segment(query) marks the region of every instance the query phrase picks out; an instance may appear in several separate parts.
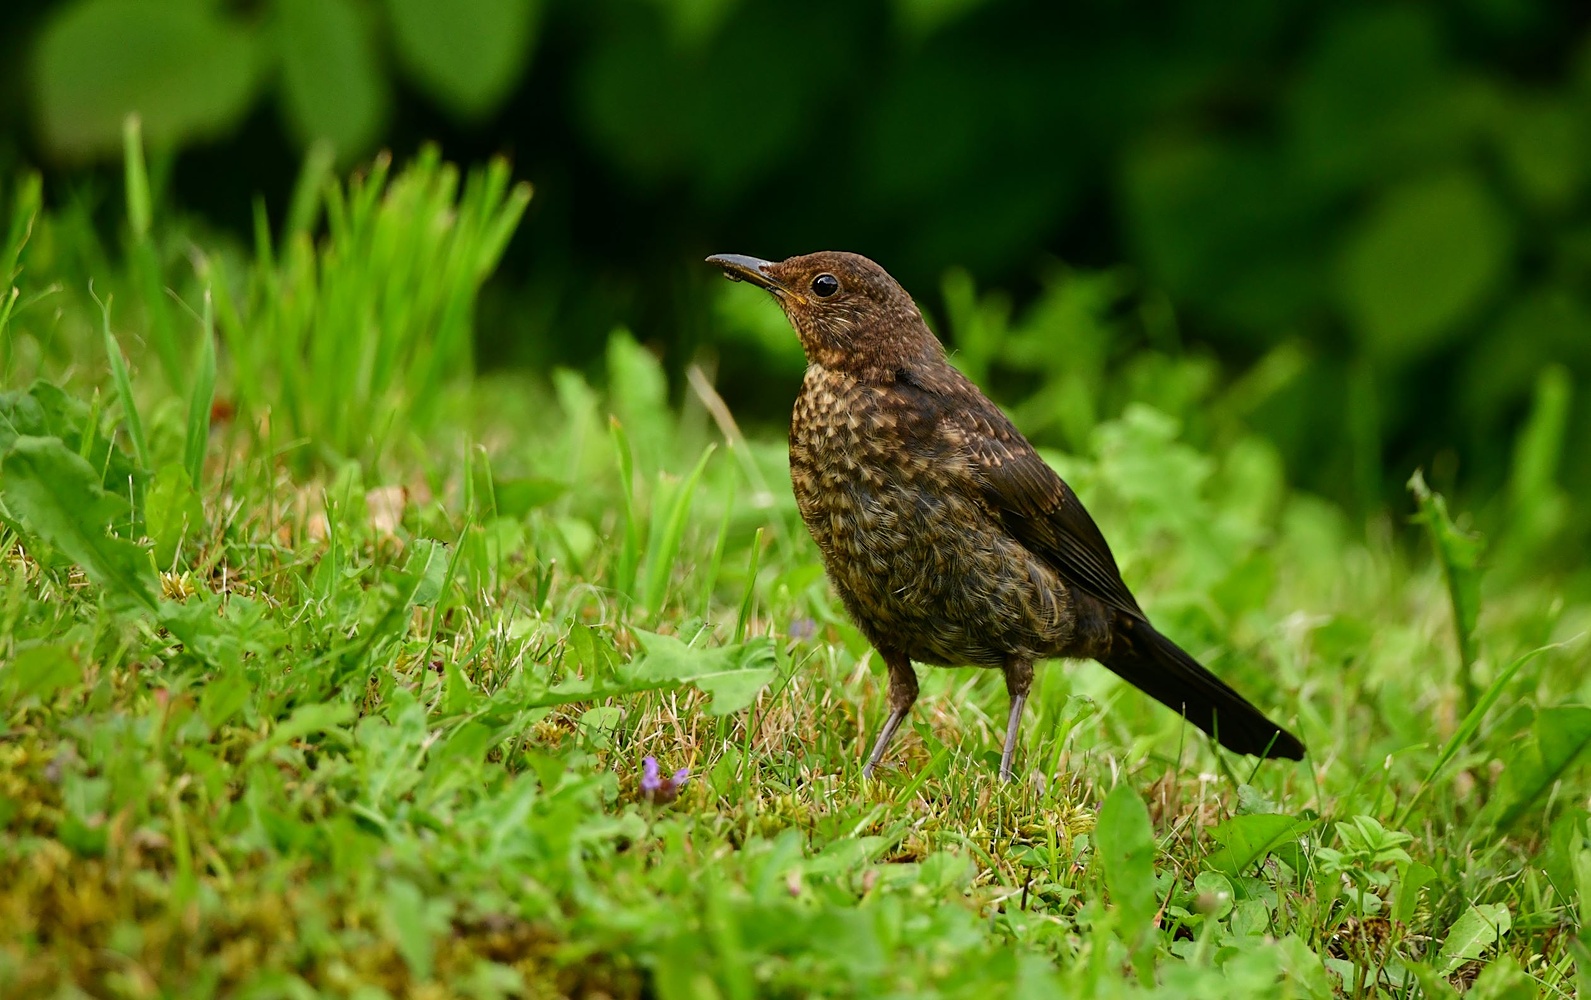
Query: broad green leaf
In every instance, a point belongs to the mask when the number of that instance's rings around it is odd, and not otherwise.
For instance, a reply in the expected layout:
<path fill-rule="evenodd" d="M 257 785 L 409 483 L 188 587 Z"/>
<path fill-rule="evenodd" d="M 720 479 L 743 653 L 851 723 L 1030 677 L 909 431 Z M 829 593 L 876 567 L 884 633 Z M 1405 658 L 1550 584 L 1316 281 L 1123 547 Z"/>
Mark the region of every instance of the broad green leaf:
<path fill-rule="evenodd" d="M 1538 710 L 1530 740 L 1511 754 L 1494 797 L 1497 830 L 1506 830 L 1516 822 L 1573 766 L 1584 757 L 1591 746 L 1591 706 L 1567 705 Z"/>
<path fill-rule="evenodd" d="M 720 716 L 739 711 L 751 705 L 759 693 L 777 677 L 776 668 L 743 667 L 738 669 L 702 674 L 691 678 L 691 683 L 711 697 L 706 709 L 709 715 Z"/>
<path fill-rule="evenodd" d="M 563 662 L 564 667 L 588 676 L 604 676 L 620 658 L 620 654 L 607 634 L 592 626 L 575 622 L 570 628 L 566 641 L 566 650 Z"/>
<path fill-rule="evenodd" d="M 90 407 L 50 382 L 38 380 L 25 390 L 0 392 L 0 451 L 4 451 L 19 436 L 56 437 L 78 452 L 83 453 L 85 436 L 89 437 L 86 456 L 90 464 L 101 473 L 100 481 L 107 490 L 119 496 L 127 496 L 130 490 L 135 499 L 141 494 L 145 473 L 94 426 Z"/>
<path fill-rule="evenodd" d="M 69 645 L 57 643 L 30 646 L 18 649 L 8 662 L 0 661 L 0 692 L 5 694 L 7 702 L 13 704 L 29 697 L 35 697 L 46 703 L 56 692 L 81 680 L 83 668 Z"/>
<path fill-rule="evenodd" d="M 1472 905 L 1453 924 L 1435 961 L 1435 968 L 1440 975 L 1447 976 L 1467 962 L 1479 959 L 1511 929 L 1511 914 L 1503 903 L 1480 905 Z"/>
<path fill-rule="evenodd" d="M 377 141 L 385 118 L 387 102 L 386 86 L 376 51 L 373 27 L 362 9 L 350 0 L 276 0 L 274 7 L 279 17 L 283 94 L 288 119 L 297 135 L 307 145 L 317 140 L 329 141 L 339 160 L 345 162 L 366 152 Z"/>
<path fill-rule="evenodd" d="M 261 760 L 277 748 L 314 733 L 339 733 L 341 727 L 356 715 L 353 706 L 344 702 L 313 702 L 297 707 L 290 716 L 275 727 L 267 738 L 251 748 L 245 758 L 250 762 Z"/>
<path fill-rule="evenodd" d="M 251 688 L 241 671 L 233 670 L 205 684 L 199 703 L 199 714 L 208 727 L 214 729 L 226 722 L 247 704 Z"/>
<path fill-rule="evenodd" d="M 451 0 L 446 4 L 428 0 L 385 0 L 397 57 L 417 85 L 452 113 L 467 119 L 484 117 L 496 109 L 529 62 L 540 0 Z"/>
<path fill-rule="evenodd" d="M 383 717 L 367 716 L 360 720 L 355 729 L 355 735 L 363 754 L 362 766 L 366 803 L 375 809 L 386 811 L 411 790 L 421 777 L 420 765 L 425 753 L 428 733 L 426 708 L 406 689 L 399 688 L 394 693 Z"/>
<path fill-rule="evenodd" d="M 1542 994 L 1538 989 L 1536 981 L 1523 970 L 1511 955 L 1503 954 L 1485 967 L 1465 995 L 1468 1000 L 1539 1000 Z"/>
<path fill-rule="evenodd" d="M 1246 873 L 1249 868 L 1266 857 L 1279 846 L 1302 836 L 1315 826 L 1315 821 L 1277 814 L 1251 814 L 1237 816 L 1211 827 L 1208 832 L 1221 846 L 1206 861 L 1214 869 L 1233 877 Z"/>
<path fill-rule="evenodd" d="M 387 884 L 386 901 L 386 915 L 393 942 L 416 981 L 423 982 L 431 977 L 433 965 L 433 949 L 432 940 L 427 924 L 427 902 L 417 887 L 405 880 L 393 879 Z"/>
<path fill-rule="evenodd" d="M 133 599 L 151 610 L 156 609 L 158 586 L 145 549 L 109 533 L 114 527 L 126 525 L 129 516 L 126 502 L 102 489 L 98 473 L 58 438 L 17 437 L 0 457 L 0 495 L 11 514 L 21 519 L 29 530 L 76 562 L 92 580 L 117 596 Z"/>
<path fill-rule="evenodd" d="M 444 715 L 461 715 L 470 712 L 481 700 L 480 694 L 470 683 L 454 657 L 443 656 L 444 688 L 441 710 Z"/>
<path fill-rule="evenodd" d="M 1208 916 L 1213 919 L 1221 919 L 1231 912 L 1233 907 L 1234 891 L 1231 881 L 1226 875 L 1218 872 L 1206 871 L 1199 874 L 1194 878 L 1193 889 L 1201 903 L 1209 906 Z"/>
<path fill-rule="evenodd" d="M 512 518 L 522 518 L 532 509 L 544 506 L 567 493 L 569 489 L 568 484 L 557 480 L 543 477 L 527 477 L 508 479 L 495 479 L 492 484 L 495 507 L 500 516 Z"/>
<path fill-rule="evenodd" d="M 173 463 L 160 468 L 146 494 L 145 509 L 146 531 L 154 543 L 155 565 L 163 570 L 172 568 L 178 552 L 185 548 L 191 550 L 204 531 L 205 523 L 203 507 L 200 497 L 193 488 L 187 471 L 182 465 Z"/>
<path fill-rule="evenodd" d="M 223 15 L 224 5 L 133 0 L 82 0 L 62 6 L 45 28 L 36 45 L 33 89 L 45 142 L 60 153 L 76 157 L 121 153 L 123 123 L 129 114 L 139 115 L 146 138 L 153 144 L 167 146 L 218 133 L 237 123 L 253 98 L 258 59 L 255 42 L 245 25 Z"/>
<path fill-rule="evenodd" d="M 757 694 L 778 675 L 775 667 L 758 665 L 772 659 L 772 646 L 767 641 L 755 641 L 736 646 L 695 649 L 673 637 L 631 629 L 646 654 L 644 658 L 631 666 L 629 671 L 639 679 L 688 681 L 711 697 L 707 710 L 710 715 L 723 715 L 743 709 L 752 703 Z"/>
<path fill-rule="evenodd" d="M 590 709 L 583 713 L 579 721 L 580 730 L 593 747 L 600 750 L 610 749 L 612 742 L 612 736 L 622 720 L 623 710 L 616 706 L 602 706 Z"/>
<path fill-rule="evenodd" d="M 1405 967 L 1411 972 L 1423 991 L 1423 995 L 1431 1000 L 1460 1000 L 1460 994 L 1445 977 L 1439 975 L 1433 967 L 1420 962 L 1408 962 Z M 1334 992 L 1332 996 L 1341 996 Z"/>
<path fill-rule="evenodd" d="M 1333 1000 L 1338 995 L 1319 956 L 1297 934 L 1289 934 L 1276 942 L 1276 949 L 1280 964 L 1288 982 L 1296 991 L 1295 995 L 1313 1000 Z"/>
<path fill-rule="evenodd" d="M 438 600 L 445 585 L 449 563 L 448 552 L 443 544 L 430 539 L 417 539 L 412 543 L 404 571 L 410 578 L 411 588 L 408 592 L 408 605 L 413 606 L 429 606 Z"/>
<path fill-rule="evenodd" d="M 1122 781 L 1108 794 L 1101 809 L 1094 834 L 1097 854 L 1111 902 L 1123 918 L 1122 928 L 1129 941 L 1134 940 L 1153 920 L 1158 909 L 1153 864 L 1155 841 L 1146 806 L 1130 785 Z"/>
<path fill-rule="evenodd" d="M 1448 340 L 1499 285 L 1511 263 L 1513 238 L 1508 221 L 1479 178 L 1465 171 L 1410 182 L 1389 192 L 1348 243 L 1339 268 L 1339 296 L 1360 341 L 1371 354 L 1393 363 L 1424 357 Z"/>
<path fill-rule="evenodd" d="M 1401 873 L 1395 902 L 1393 906 L 1392 919 L 1405 924 L 1411 921 L 1415 914 L 1421 890 L 1436 879 L 1436 872 L 1431 866 L 1418 862 L 1409 862 L 1401 867 Z"/>

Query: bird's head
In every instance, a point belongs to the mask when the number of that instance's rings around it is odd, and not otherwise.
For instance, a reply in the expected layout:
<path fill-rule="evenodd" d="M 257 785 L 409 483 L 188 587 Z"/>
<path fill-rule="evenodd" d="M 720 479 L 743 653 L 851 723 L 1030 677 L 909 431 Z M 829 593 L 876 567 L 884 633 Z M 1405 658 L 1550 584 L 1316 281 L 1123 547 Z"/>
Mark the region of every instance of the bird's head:
<path fill-rule="evenodd" d="M 863 377 L 943 360 L 943 349 L 926 324 L 910 296 L 882 267 L 865 257 L 852 253 L 824 251 L 771 262 L 743 255 L 723 254 L 708 257 L 706 261 L 721 268 L 730 279 L 748 281 L 771 292 L 800 338 L 809 363 Z"/>

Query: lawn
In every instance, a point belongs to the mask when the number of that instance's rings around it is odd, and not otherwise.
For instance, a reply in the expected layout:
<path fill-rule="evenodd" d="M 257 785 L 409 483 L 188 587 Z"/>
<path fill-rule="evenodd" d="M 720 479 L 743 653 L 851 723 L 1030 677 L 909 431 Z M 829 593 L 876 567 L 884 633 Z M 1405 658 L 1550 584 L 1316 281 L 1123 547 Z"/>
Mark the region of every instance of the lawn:
<path fill-rule="evenodd" d="M 702 366 L 676 386 L 633 335 L 614 332 L 600 379 L 568 371 L 475 376 L 470 337 L 478 295 L 531 195 L 498 163 L 460 172 L 433 155 L 341 180 L 313 161 L 279 219 L 260 206 L 251 246 L 161 213 L 130 131 L 120 240 L 100 240 L 87 199 L 44 207 L 36 180 L 0 182 L 0 343 L 0 990 L 5 997 L 884 996 L 1575 996 L 1591 977 L 1591 847 L 1584 749 L 1591 740 L 1587 577 L 1535 572 L 1563 524 L 1566 382 L 1548 370 L 1515 450 L 1510 491 L 1472 516 L 1413 476 L 1406 504 L 1360 519 L 1288 485 L 1278 453 L 1246 420 L 1259 397 L 1286 396 L 1284 357 L 1223 373 L 1197 354 L 1145 351 L 1075 391 L 1098 393 L 1069 419 L 1083 445 L 1045 454 L 1088 504 L 1156 623 L 1306 741 L 1299 764 L 1233 757 L 1092 662 L 1040 667 L 1012 785 L 995 779 L 1007 700 L 997 672 L 922 669 L 923 697 L 876 779 L 862 781 L 861 760 L 885 713 L 883 665 L 842 614 L 790 497 L 782 435 L 737 425 Z M 959 356 L 976 375 L 1034 339 L 1019 316 Z M 1063 294 L 1081 337 L 1105 325 L 1082 275 Z M 720 315 L 773 314 L 754 289 L 723 285 Z"/>

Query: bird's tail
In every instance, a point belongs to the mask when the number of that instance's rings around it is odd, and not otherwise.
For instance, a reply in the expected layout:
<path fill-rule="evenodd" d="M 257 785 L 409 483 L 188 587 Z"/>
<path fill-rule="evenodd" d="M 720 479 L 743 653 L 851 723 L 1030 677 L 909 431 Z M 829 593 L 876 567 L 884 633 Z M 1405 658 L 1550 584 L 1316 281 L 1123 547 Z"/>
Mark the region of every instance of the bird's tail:
<path fill-rule="evenodd" d="M 1175 711 L 1231 751 L 1267 758 L 1302 759 L 1305 747 L 1296 737 L 1280 727 L 1179 647 L 1141 619 L 1119 619 L 1108 656 L 1100 661 L 1109 669 Z"/>

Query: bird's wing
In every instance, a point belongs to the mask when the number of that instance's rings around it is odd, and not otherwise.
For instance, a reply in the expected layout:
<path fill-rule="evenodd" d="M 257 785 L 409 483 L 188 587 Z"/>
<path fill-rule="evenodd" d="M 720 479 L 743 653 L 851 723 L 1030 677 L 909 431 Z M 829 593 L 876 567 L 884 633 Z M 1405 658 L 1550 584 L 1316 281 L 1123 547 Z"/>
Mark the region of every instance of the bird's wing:
<path fill-rule="evenodd" d="M 1140 619 L 1145 617 L 1123 580 L 1106 540 L 1071 488 L 1039 457 L 1033 447 L 998 409 L 979 395 L 979 405 L 944 412 L 942 428 L 971 457 L 976 485 L 985 502 L 998 512 L 1006 529 L 1031 551 L 1046 561 L 1067 581 L 1121 612 Z"/>

